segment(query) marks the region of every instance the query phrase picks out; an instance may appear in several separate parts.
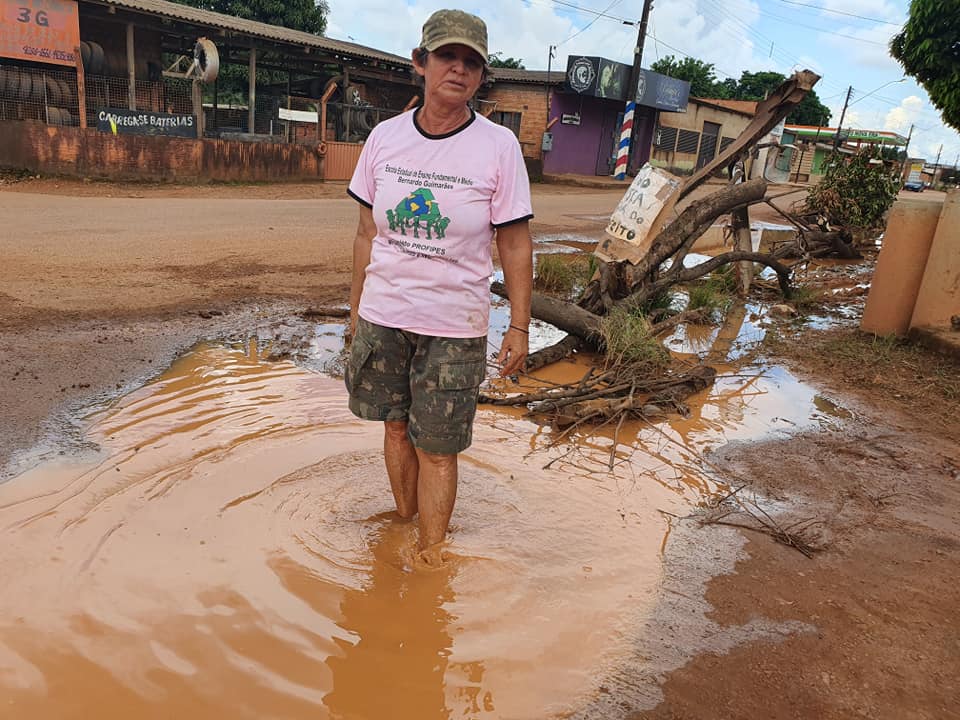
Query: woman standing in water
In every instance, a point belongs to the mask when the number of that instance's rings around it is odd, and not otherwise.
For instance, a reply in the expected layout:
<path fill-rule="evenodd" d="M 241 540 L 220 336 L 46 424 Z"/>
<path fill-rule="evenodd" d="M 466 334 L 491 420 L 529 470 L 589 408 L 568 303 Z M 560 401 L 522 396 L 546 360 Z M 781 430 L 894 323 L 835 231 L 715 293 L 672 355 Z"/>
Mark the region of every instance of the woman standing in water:
<path fill-rule="evenodd" d="M 491 245 L 495 239 L 511 301 L 511 323 L 503 338 L 499 359 L 503 376 L 522 370 L 527 354 L 532 277 L 531 208 L 529 183 L 518 141 L 511 131 L 475 114 L 469 103 L 488 76 L 486 25 L 480 18 L 458 10 L 439 10 L 424 23 L 421 44 L 412 54 L 414 72 L 423 80 L 423 105 L 377 125 L 366 143 L 347 192 L 360 204 L 360 218 L 354 245 L 350 329 L 353 340 L 346 376 L 351 412 L 364 419 L 384 422 L 384 460 L 399 515 L 408 519 L 419 513 L 419 546 L 421 558 L 430 565 L 442 562 L 440 547 L 446 535 L 457 492 L 458 454 L 470 446 L 479 387 L 484 378 L 489 312 L 489 278 L 492 272 Z"/>

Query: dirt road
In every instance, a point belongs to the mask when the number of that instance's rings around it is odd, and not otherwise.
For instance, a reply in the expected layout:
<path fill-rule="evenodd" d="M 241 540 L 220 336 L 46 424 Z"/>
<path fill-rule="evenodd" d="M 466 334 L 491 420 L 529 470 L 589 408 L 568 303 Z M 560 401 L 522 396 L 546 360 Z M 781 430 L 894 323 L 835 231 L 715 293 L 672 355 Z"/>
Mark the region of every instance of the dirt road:
<path fill-rule="evenodd" d="M 748 477 L 757 492 L 820 523 L 824 550 L 811 560 L 763 535 L 750 534 L 732 572 L 711 566 L 710 529 L 684 521 L 642 562 L 665 563 L 654 592 L 665 609 L 631 640 L 632 660 L 577 669 L 580 677 L 604 677 L 580 718 L 716 719 L 864 718 L 941 720 L 955 715 L 960 673 L 960 589 L 955 577 L 960 557 L 960 452 L 949 399 L 920 392 L 955 370 L 920 356 L 900 358 L 867 345 L 855 359 L 828 365 L 804 330 L 785 324 L 780 359 L 816 386 L 815 403 L 834 397 L 844 407 L 843 422 L 793 432 L 791 413 L 800 402 L 784 381 L 764 393 L 784 392 L 764 440 L 737 444 L 736 415 L 752 408 L 750 398 L 732 411 L 718 399 L 699 421 L 709 430 L 713 451 L 691 444 L 675 462 L 697 466 L 702 452 L 729 482 Z M 312 322 L 297 315 L 308 306 L 345 303 L 356 207 L 331 186 L 189 188 L 117 186 L 43 180 L 0 191 L 0 481 L 89 443 L 81 415 L 140 386 L 200 339 L 295 338 L 314 333 Z M 596 237 L 620 193 L 537 187 L 534 230 L 538 236 Z M 64 663 L 62 683 L 47 677 L 50 692 L 104 694 L 142 710 L 144 699 L 114 677 L 92 689 L 93 664 Z M 653 480 L 654 498 L 685 497 L 654 471 L 609 488 L 608 514 L 620 518 L 624 487 Z M 284 402 L 311 422 L 316 411 L 302 401 L 303 379 L 288 367 Z M 577 555 L 578 593 L 618 572 Z M 136 425 L 154 404 L 153 396 L 133 394 L 118 417 Z M 21 654 L 10 682 L 29 689 L 39 673 Z M 358 595 L 355 599 L 366 633 L 385 610 Z M 47 566 L 50 557 L 29 558 L 32 536 L 18 535 L 17 562 Z M 187 533 L 176 544 L 188 558 L 208 536 Z M 478 695 L 466 717 L 498 717 Z M 177 677 L 188 677 L 181 658 L 157 651 Z M 705 584 L 691 579 L 690 568 L 698 563 L 717 577 Z M 563 582 L 543 607 L 567 607 Z M 532 536 L 544 505 L 534 505 L 524 517 Z M 189 494 L 184 502 L 200 523 L 218 515 L 193 506 Z M 91 523 L 108 536 L 114 532 L 108 511 Z M 550 630 L 567 650 L 578 647 L 558 625 Z M 499 542 L 500 524 L 477 532 L 492 544 Z M 173 535 L 181 530 L 168 514 L 156 527 Z M 32 696 L 33 717 L 44 716 L 43 693 Z M 114 441 L 107 422 L 95 441 L 107 447 Z M 466 494 L 480 509 L 467 522 L 484 523 L 481 499 Z M 638 510 L 653 516 L 664 506 L 649 500 Z M 251 515 L 250 526 L 273 534 L 264 519 Z M 456 672 L 482 674 L 483 662 L 467 664 Z M 130 579 L 120 574 L 113 589 L 125 593 Z M 642 603 L 624 590 L 618 604 Z M 233 600 L 211 600 L 216 615 Z M 536 582 L 556 582 L 548 566 Z M 683 536 L 690 544 L 683 553 L 672 546 Z M 30 633 L 5 636 L 29 645 Z M 515 499 L 497 496 L 507 514 Z M 178 492 L 204 493 L 194 482 Z M 170 586 L 184 581 L 168 567 Z M 684 634 L 695 626 L 700 634 L 693 643 Z M 542 503 L 550 501 L 549 484 L 542 484 Z M 203 715 L 217 717 L 215 701 Z M 286 568 L 280 578 L 301 577 Z M 198 442 L 217 443 L 200 432 Z M 568 512 L 558 505 L 551 519 Z M 605 640 L 593 635 L 591 649 Z"/>

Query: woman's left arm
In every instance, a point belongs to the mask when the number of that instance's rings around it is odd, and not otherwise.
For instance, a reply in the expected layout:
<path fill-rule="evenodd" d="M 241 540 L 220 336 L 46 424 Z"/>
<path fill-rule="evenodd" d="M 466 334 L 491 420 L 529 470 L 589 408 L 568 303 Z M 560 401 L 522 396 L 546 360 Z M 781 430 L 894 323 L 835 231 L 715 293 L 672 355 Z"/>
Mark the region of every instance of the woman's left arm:
<path fill-rule="evenodd" d="M 530 310 L 533 274 L 532 261 L 532 243 L 529 227 L 529 221 L 523 220 L 497 229 L 496 240 L 498 252 L 503 271 L 511 308 L 510 326 L 503 337 L 498 362 L 501 367 L 501 376 L 510 376 L 522 370 L 528 353 L 528 329 L 530 321 Z"/>

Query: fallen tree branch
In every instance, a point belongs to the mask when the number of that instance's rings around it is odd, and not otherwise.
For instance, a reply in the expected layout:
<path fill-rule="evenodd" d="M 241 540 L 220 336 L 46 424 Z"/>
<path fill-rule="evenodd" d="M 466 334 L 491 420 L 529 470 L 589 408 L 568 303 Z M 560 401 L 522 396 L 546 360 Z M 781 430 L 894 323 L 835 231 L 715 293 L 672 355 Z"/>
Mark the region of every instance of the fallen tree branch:
<path fill-rule="evenodd" d="M 528 356 L 525 369 L 528 373 L 558 361 L 566 358 L 574 352 L 583 348 L 585 344 L 583 340 L 575 335 L 570 334 L 555 344 L 537 351 Z"/>
<path fill-rule="evenodd" d="M 533 293 L 531 301 L 531 314 L 535 317 L 576 336 L 593 346 L 597 346 L 599 337 L 600 317 L 574 304 L 563 301 L 538 293 Z M 500 297 L 509 299 L 507 289 L 503 283 L 495 282 L 491 284 L 491 292 Z"/>

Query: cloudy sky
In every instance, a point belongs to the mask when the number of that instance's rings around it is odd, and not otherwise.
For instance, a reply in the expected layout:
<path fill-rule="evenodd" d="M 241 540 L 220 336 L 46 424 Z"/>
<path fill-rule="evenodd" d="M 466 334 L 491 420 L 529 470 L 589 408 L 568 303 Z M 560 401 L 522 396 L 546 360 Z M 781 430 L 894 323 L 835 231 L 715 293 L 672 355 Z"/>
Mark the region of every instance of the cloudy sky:
<path fill-rule="evenodd" d="M 823 76 L 816 89 L 822 101 L 834 111 L 833 124 L 837 124 L 848 85 L 855 88 L 844 125 L 862 129 L 891 130 L 906 136 L 912 123 L 915 127 L 909 153 L 933 162 L 942 143 L 941 164 L 953 164 L 960 153 L 960 134 L 944 125 L 924 90 L 911 79 L 899 82 L 903 70 L 887 53 L 887 43 L 906 19 L 910 0 L 655 0 L 644 51 L 644 67 L 667 55 L 689 55 L 715 64 L 718 77 L 739 77 L 742 71 L 776 70 L 788 74 L 796 69 L 810 68 Z M 597 55 L 630 63 L 638 28 L 623 23 L 638 21 L 643 0 L 353 0 L 328 0 L 331 9 L 327 35 L 405 55 L 418 43 L 422 23 L 434 9 L 454 6 L 481 15 L 489 25 L 490 51 L 521 59 L 528 69 L 546 69 L 549 45 L 557 45 L 555 64 L 565 68 L 567 55 Z"/>

